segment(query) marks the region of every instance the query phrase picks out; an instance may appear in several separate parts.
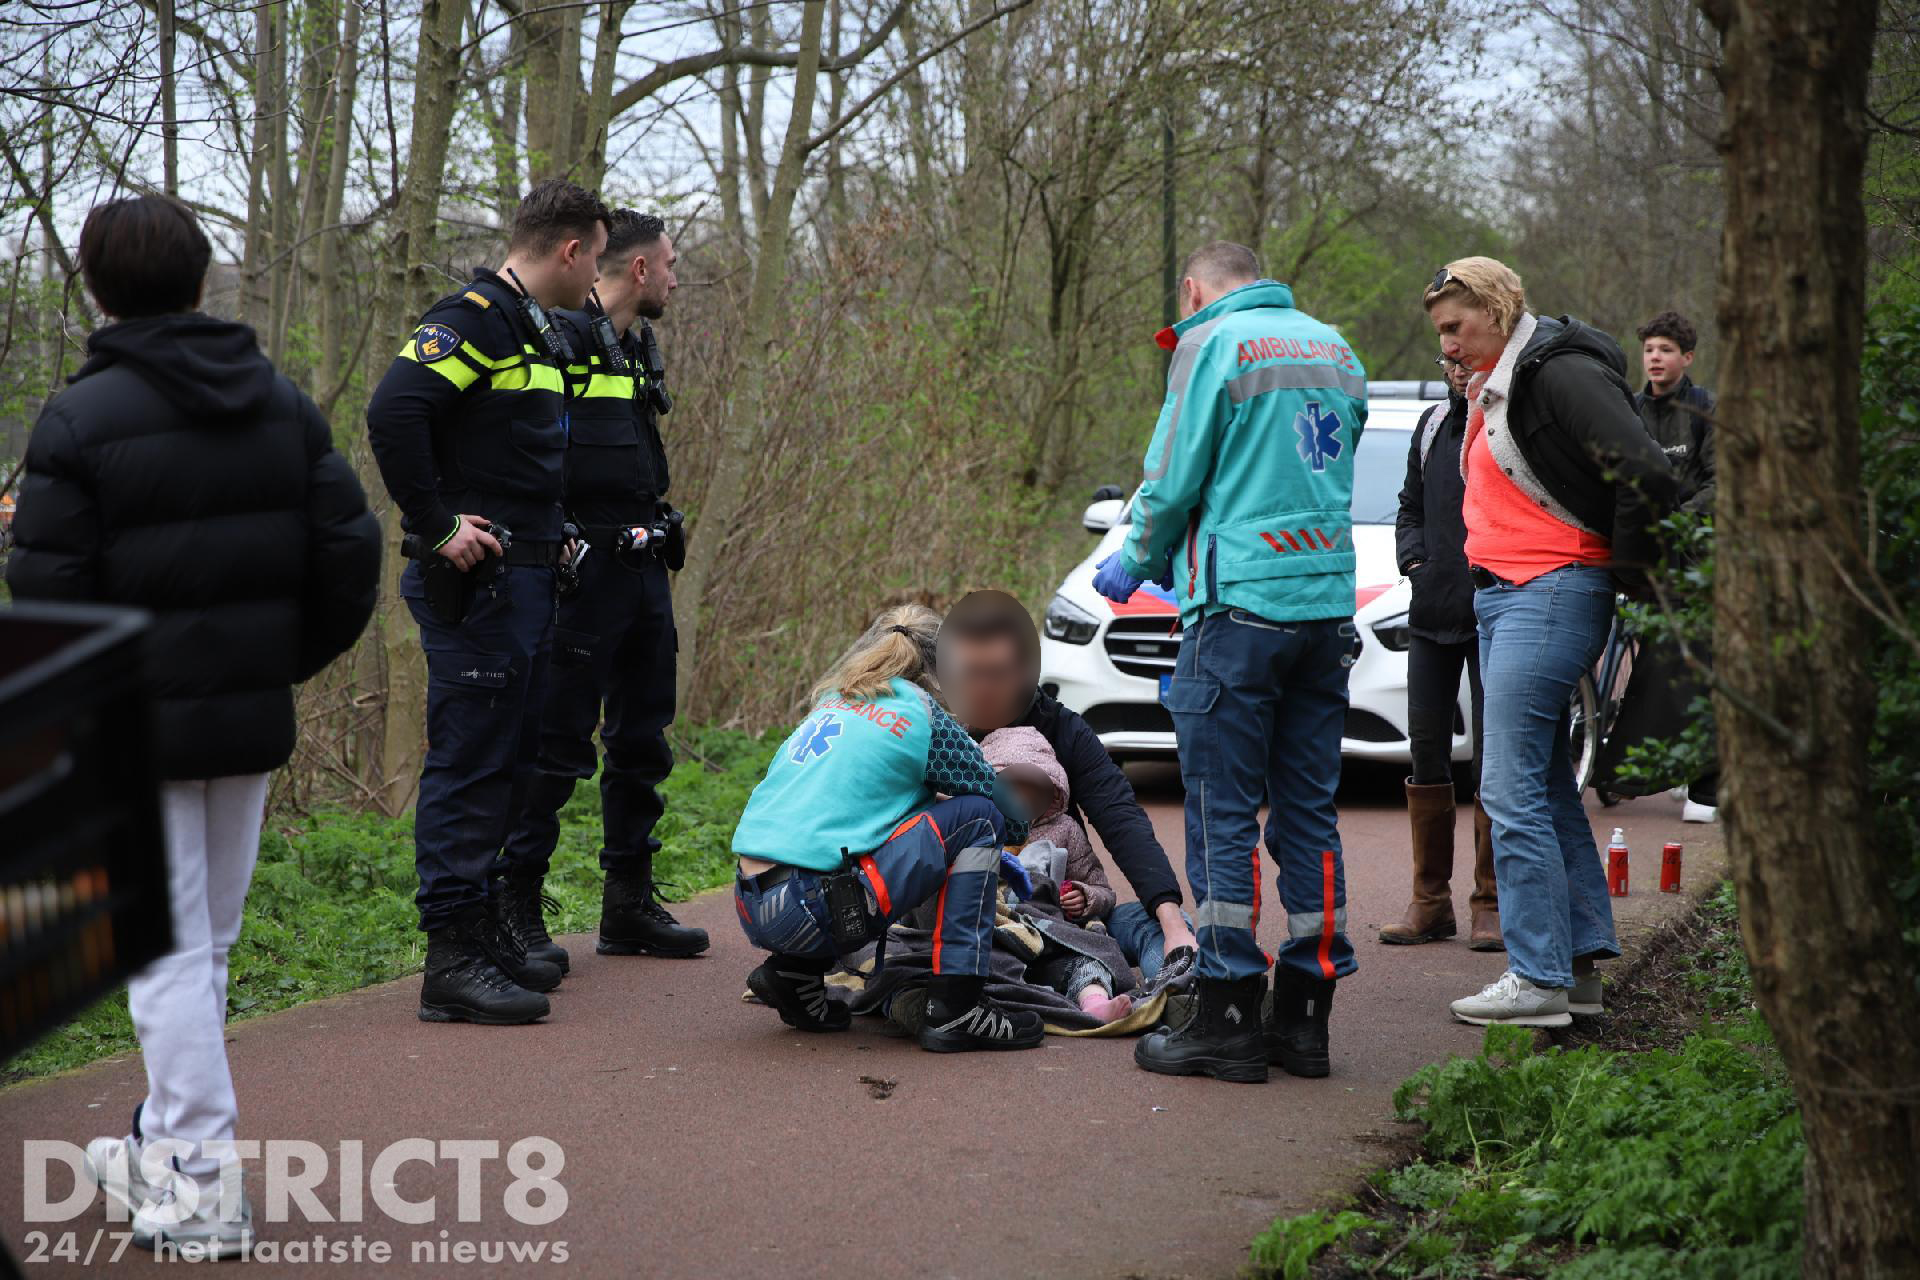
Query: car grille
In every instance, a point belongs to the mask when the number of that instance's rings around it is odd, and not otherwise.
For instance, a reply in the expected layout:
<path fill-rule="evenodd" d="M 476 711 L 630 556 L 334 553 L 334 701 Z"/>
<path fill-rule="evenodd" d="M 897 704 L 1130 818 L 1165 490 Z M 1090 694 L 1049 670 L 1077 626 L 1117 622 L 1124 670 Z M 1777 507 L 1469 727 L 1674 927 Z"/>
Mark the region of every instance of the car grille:
<path fill-rule="evenodd" d="M 1082 716 L 1096 734 L 1125 733 L 1152 733 L 1171 734 L 1175 732 L 1170 713 L 1158 703 L 1119 703 L 1115 704 L 1099 704 L 1088 708 Z"/>
<path fill-rule="evenodd" d="M 1180 642 L 1180 628 L 1176 619 L 1163 615 L 1143 618 L 1116 618 L 1108 628 L 1104 642 L 1107 653 L 1114 666 L 1125 674 L 1152 679 L 1173 672 Z"/>
<path fill-rule="evenodd" d="M 1343 736 L 1351 740 L 1376 743 L 1396 743 L 1405 739 L 1388 721 L 1377 715 L 1364 710 L 1349 708 L 1346 714 Z"/>

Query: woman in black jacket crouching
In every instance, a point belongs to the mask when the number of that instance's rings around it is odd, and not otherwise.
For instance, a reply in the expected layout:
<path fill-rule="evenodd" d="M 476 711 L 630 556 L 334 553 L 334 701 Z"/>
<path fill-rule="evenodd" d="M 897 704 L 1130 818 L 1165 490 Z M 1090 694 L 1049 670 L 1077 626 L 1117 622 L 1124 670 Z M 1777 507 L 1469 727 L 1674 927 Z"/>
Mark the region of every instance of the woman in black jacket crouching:
<path fill-rule="evenodd" d="M 167 836 L 173 949 L 129 982 L 129 1002 L 150 1082 L 127 1138 L 96 1139 L 87 1149 L 98 1183 L 131 1209 L 134 1242 L 150 1247 L 164 1238 L 223 1254 L 241 1250 L 252 1226 L 245 1200 L 223 1213 L 217 1142 L 232 1142 L 238 1114 L 223 1041 L 227 969 L 258 847 L 269 772 L 290 759 L 295 735 L 293 688 L 350 647 L 372 614 L 379 570 L 379 529 L 318 408 L 262 356 L 251 328 L 196 312 L 212 251 L 192 212 L 174 200 L 146 195 L 99 206 L 87 218 L 80 239 L 81 273 L 108 324 L 89 337 L 87 361 L 42 412 L 30 437 L 7 580 L 16 598 L 137 605 L 153 615 L 144 655 Z"/>

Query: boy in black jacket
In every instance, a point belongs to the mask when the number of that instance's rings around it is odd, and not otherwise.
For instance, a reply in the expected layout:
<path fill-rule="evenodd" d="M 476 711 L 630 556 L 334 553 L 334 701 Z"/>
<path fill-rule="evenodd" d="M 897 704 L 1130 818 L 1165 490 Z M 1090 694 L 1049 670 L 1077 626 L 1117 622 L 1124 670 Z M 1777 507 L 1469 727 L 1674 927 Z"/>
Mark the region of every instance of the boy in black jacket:
<path fill-rule="evenodd" d="M 374 608 L 380 559 L 379 529 L 350 466 L 331 448 L 329 426 L 312 402 L 266 361 L 250 328 L 195 311 L 212 251 L 192 213 L 176 200 L 142 195 L 93 209 L 81 231 L 80 260 L 87 286 L 109 323 L 89 337 L 87 362 L 41 413 L 29 442 L 7 582 L 16 598 L 132 604 L 153 615 L 144 656 L 167 836 L 173 949 L 129 982 L 129 1006 L 145 1059 L 149 1088 L 127 1138 L 96 1138 L 86 1150 L 97 1183 L 132 1212 L 132 1239 L 146 1248 L 166 1239 L 224 1255 L 242 1250 L 252 1222 L 244 1196 L 232 1214 L 221 1214 L 219 1142 L 232 1142 L 238 1115 L 224 1044 L 227 969 L 257 851 L 269 773 L 289 760 L 295 737 L 293 689 L 353 644 Z M 162 1140 L 180 1144 L 163 1183 L 149 1185 L 142 1172 L 141 1149 Z"/>

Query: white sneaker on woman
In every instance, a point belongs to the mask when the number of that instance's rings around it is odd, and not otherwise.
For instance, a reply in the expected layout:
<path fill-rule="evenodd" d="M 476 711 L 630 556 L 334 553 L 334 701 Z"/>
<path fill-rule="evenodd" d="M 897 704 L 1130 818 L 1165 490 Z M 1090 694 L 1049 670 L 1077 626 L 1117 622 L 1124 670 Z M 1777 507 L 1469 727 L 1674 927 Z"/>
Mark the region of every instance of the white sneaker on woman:
<path fill-rule="evenodd" d="M 1571 1014 L 1593 1016 L 1603 1013 L 1603 988 L 1600 976 L 1597 972 L 1582 976 L 1576 975 L 1575 984 L 1568 993 L 1568 1009 Z"/>
<path fill-rule="evenodd" d="M 124 1137 L 100 1137 L 87 1142 L 85 1158 L 90 1176 L 108 1200 L 122 1209 L 125 1217 L 131 1217 L 156 1195 L 156 1190 L 146 1179 L 141 1168 L 141 1143 L 131 1135 Z"/>
<path fill-rule="evenodd" d="M 1710 824 L 1717 821 L 1717 808 L 1699 803 L 1689 799 L 1685 803 L 1682 814 L 1682 823 Z"/>
<path fill-rule="evenodd" d="M 1476 995 L 1451 1002 L 1451 1011 L 1458 1020 L 1474 1025 L 1502 1025 L 1559 1027 L 1571 1024 L 1567 990 L 1539 986 L 1509 971 Z"/>
<path fill-rule="evenodd" d="M 182 1259 L 211 1261 L 232 1257 L 245 1257 L 253 1238 L 253 1222 L 250 1203 L 243 1190 L 233 1216 L 222 1216 L 220 1186 L 207 1187 L 203 1184 L 193 1211 L 184 1214 L 171 1187 L 160 1192 L 157 1202 L 135 1214 L 132 1221 L 132 1243 L 143 1249 L 158 1250 L 163 1246 Z"/>

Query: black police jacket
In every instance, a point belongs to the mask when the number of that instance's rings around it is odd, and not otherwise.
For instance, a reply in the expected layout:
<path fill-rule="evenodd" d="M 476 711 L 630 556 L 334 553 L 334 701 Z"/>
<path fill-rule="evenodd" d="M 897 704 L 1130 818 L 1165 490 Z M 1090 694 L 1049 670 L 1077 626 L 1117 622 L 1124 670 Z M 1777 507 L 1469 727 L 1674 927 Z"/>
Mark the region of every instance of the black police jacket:
<path fill-rule="evenodd" d="M 466 512 L 504 523 L 518 540 L 558 540 L 561 534 L 567 443 L 565 373 L 521 312 L 517 292 L 492 271 L 480 268 L 467 288 L 440 300 L 427 311 L 374 392 L 367 411 L 369 438 L 386 487 L 403 512 L 405 527 L 435 545 L 454 532 L 458 513 Z"/>
<path fill-rule="evenodd" d="M 1462 511 L 1465 487 L 1459 464 L 1467 417 L 1465 398 L 1454 396 L 1427 411 L 1413 435 L 1396 520 L 1396 551 L 1399 570 L 1411 578 L 1410 631 L 1443 645 L 1464 643 L 1476 635 L 1472 584 L 1464 548 L 1466 532 Z"/>
<path fill-rule="evenodd" d="M 270 366 L 249 327 L 200 314 L 185 313 L 113 323 L 90 336 L 87 361 L 42 411 L 29 440 L 6 580 L 16 598 L 135 605 L 153 615 L 143 655 L 158 765 L 167 780 L 200 779 L 271 771 L 288 761 L 295 741 L 293 688 L 350 647 L 372 615 L 379 581 L 381 534 L 350 465 L 332 449 L 330 427 L 312 402 Z"/>
<path fill-rule="evenodd" d="M 554 313 L 579 358 L 569 369 L 569 447 L 566 469 L 567 510 L 574 522 L 587 527 L 635 523 L 653 520 L 669 486 L 667 460 L 654 407 L 647 393 L 638 332 L 634 328 L 618 338 L 618 364 L 593 333 L 593 317 L 583 310 Z"/>

